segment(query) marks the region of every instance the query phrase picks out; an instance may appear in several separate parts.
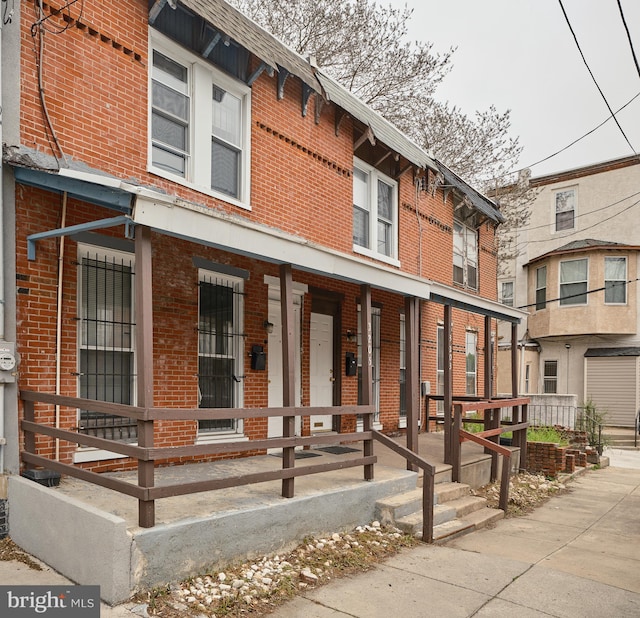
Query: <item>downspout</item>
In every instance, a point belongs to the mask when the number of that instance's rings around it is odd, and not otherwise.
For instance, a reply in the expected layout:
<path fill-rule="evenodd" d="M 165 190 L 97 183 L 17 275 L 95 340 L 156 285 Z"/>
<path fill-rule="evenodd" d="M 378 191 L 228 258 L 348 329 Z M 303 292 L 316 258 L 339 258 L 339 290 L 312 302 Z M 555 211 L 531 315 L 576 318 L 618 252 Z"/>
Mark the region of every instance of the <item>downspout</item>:
<path fill-rule="evenodd" d="M 3 200 L 4 184 L 2 160 L 0 158 L 0 342 L 5 340 L 5 289 L 4 272 L 5 268 L 4 259 L 4 242 L 3 238 L 4 218 L 4 205 Z M 0 475 L 4 475 L 4 461 L 6 440 L 5 433 L 5 392 L 4 383 L 0 383 Z M 4 24 L 0 22 L 0 148 L 2 148 L 3 141 L 2 126 L 3 107 L 2 88 L 3 79 L 2 74 L 2 33 Z"/>
<path fill-rule="evenodd" d="M 60 237 L 58 261 L 58 275 L 57 296 L 56 319 L 56 376 L 55 395 L 61 395 L 61 352 L 62 318 L 63 283 L 64 263 L 65 234 Z M 66 227 L 67 192 L 65 191 L 63 195 L 61 219 L 60 228 Z M 60 405 L 55 404 L 55 428 L 60 429 Z M 60 458 L 60 439 L 56 437 L 55 448 L 55 456 L 57 462 Z"/>

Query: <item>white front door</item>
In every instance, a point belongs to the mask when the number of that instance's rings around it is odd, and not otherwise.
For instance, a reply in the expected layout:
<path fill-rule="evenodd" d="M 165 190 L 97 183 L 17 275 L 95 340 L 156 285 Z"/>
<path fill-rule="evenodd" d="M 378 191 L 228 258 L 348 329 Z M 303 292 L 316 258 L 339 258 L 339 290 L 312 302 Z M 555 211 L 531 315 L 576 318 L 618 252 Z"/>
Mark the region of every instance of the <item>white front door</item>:
<path fill-rule="evenodd" d="M 280 301 L 270 300 L 268 321 L 274 325 L 272 331 L 268 336 L 268 350 L 269 354 L 268 363 L 268 407 L 283 407 L 282 347 L 282 334 Z M 301 357 L 300 352 L 301 310 L 300 303 L 294 305 L 294 315 L 295 329 L 294 333 L 295 345 L 294 367 L 295 375 L 295 406 L 301 406 Z M 268 438 L 282 437 L 283 433 L 282 417 L 268 417 Z M 301 417 L 297 416 L 295 422 L 295 435 L 301 435 Z"/>
<path fill-rule="evenodd" d="M 333 316 L 321 314 L 312 313 L 310 329 L 310 403 L 311 407 L 322 406 L 333 406 L 334 377 L 333 370 Z M 326 415 L 311 415 L 310 420 L 312 433 L 332 430 L 332 414 Z"/>

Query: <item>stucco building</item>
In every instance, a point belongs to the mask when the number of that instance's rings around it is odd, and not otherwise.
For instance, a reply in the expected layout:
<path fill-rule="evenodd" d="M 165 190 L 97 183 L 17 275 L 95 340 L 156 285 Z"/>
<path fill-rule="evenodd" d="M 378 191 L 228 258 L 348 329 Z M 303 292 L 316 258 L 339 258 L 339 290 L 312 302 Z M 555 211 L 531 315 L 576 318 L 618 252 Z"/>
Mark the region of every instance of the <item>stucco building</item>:
<path fill-rule="evenodd" d="M 520 393 L 576 394 L 579 406 L 591 399 L 600 412 L 606 413 L 606 424 L 632 427 L 640 405 L 640 347 L 638 293 L 638 260 L 640 225 L 637 214 L 640 207 L 640 162 L 637 157 L 629 157 L 530 179 L 530 187 L 536 192 L 528 224 L 513 234 L 519 255 L 507 265 L 507 272 L 499 281 L 501 302 L 527 310 L 530 316 L 518 326 Z M 510 353 L 499 353 L 499 391 L 509 387 Z M 500 326 L 500 346 L 510 347 L 511 330 Z"/>

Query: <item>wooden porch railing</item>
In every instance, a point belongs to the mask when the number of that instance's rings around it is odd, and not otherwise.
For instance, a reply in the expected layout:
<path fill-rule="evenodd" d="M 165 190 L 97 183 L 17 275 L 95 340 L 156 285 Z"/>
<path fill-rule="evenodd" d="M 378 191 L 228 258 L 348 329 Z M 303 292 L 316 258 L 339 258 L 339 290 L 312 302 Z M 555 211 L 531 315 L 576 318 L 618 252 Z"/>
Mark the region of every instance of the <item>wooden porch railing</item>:
<path fill-rule="evenodd" d="M 526 463 L 526 434 L 529 423 L 527 419 L 529 398 L 516 398 L 472 402 L 468 401 L 453 401 L 454 415 L 451 436 L 451 448 L 452 480 L 456 482 L 460 481 L 461 466 L 462 442 L 471 441 L 485 447 L 485 453 L 489 452 L 492 456 L 491 481 L 496 480 L 497 472 L 498 455 L 503 455 L 500 489 L 499 508 L 507 513 L 511 467 L 512 450 L 498 444 L 499 435 L 508 432 L 513 432 L 512 444 L 520 449 L 520 469 L 523 470 Z M 469 432 L 463 429 L 463 422 L 471 422 L 463 417 L 463 413 L 470 411 L 482 412 L 484 420 L 475 422 L 483 422 L 485 430 L 475 433 Z M 500 410 L 507 407 L 512 408 L 511 420 L 501 425 Z"/>
<path fill-rule="evenodd" d="M 24 417 L 21 426 L 25 436 L 24 447 L 21 458 L 28 470 L 40 466 L 137 498 L 139 508 L 139 525 L 146 528 L 155 526 L 155 500 L 163 498 L 282 479 L 282 497 L 293 497 L 293 478 L 359 466 L 364 466 L 364 480 L 372 480 L 373 465 L 378 459 L 373 453 L 373 440 L 378 441 L 403 456 L 409 462 L 425 470 L 425 486 L 423 503 L 425 525 L 422 539 L 431 543 L 433 536 L 433 483 L 435 467 L 407 449 L 374 430 L 328 435 L 301 436 L 183 446 L 153 447 L 155 421 L 184 420 L 238 419 L 319 415 L 364 415 L 370 417 L 365 427 L 372 426 L 374 406 L 252 408 L 238 409 L 226 408 L 202 409 L 147 408 L 22 390 L 20 394 L 24 409 Z M 157 460 L 176 458 L 195 458 L 203 456 L 267 450 L 272 448 L 283 448 L 283 464 L 281 469 L 218 479 L 206 479 L 191 483 L 154 486 L 153 471 Z M 134 445 L 57 428 L 35 421 L 35 403 L 64 406 L 130 418 L 138 423 L 138 444 Z M 36 435 L 42 435 L 80 445 L 102 449 L 137 460 L 139 473 L 137 485 L 36 454 Z M 334 444 L 337 442 L 363 442 L 364 456 L 329 463 L 305 465 L 295 468 L 294 448 L 322 444 Z M 427 495 L 427 484 L 432 488 Z"/>

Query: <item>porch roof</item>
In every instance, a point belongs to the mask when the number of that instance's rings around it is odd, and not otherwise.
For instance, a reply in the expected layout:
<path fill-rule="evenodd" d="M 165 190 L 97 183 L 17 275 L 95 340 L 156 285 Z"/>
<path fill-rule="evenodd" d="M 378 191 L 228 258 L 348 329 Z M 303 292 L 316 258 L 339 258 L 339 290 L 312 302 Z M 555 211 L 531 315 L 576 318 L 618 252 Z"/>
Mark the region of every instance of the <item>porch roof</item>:
<path fill-rule="evenodd" d="M 132 223 L 146 226 L 158 232 L 227 251 L 278 264 L 290 264 L 297 269 L 357 284 L 366 284 L 395 293 L 449 305 L 471 312 L 511 322 L 519 322 L 527 313 L 455 288 L 395 269 L 389 266 L 331 249 L 278 229 L 257 223 L 243 217 L 216 210 L 144 187 L 85 170 L 47 170 L 29 169 L 14 166 L 17 181 L 50 191 L 67 191 L 89 202 L 128 212 Z M 131 210 L 122 208 L 123 200 L 134 205 Z M 65 230 L 57 230 L 57 235 L 72 233 Z M 8 161 L 15 166 L 16 161 Z"/>

